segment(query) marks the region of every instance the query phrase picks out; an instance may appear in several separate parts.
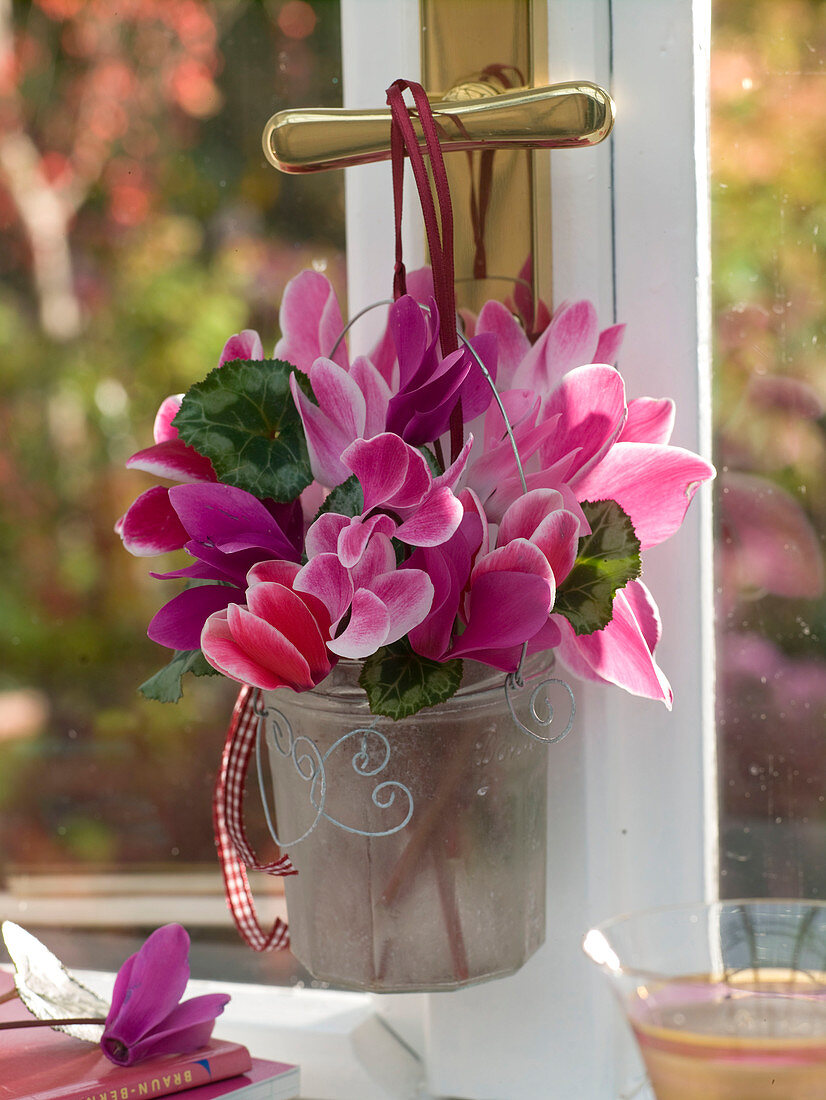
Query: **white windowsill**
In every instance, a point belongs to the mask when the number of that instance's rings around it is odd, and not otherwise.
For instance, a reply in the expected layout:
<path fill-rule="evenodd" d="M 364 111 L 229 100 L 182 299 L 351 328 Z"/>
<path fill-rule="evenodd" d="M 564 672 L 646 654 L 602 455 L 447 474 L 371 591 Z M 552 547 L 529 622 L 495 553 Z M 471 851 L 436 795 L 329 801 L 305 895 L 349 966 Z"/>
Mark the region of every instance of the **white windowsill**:
<path fill-rule="evenodd" d="M 0 891 L 0 915 L 24 925 L 84 929 L 108 927 L 143 927 L 176 921 L 190 928 L 230 928 L 233 924 L 227 905 L 220 873 L 216 871 L 188 871 L 184 874 L 135 872 L 105 873 L 30 874 L 18 873 L 6 876 L 5 890 Z M 282 882 L 264 875 L 256 875 L 253 884 L 256 896 L 268 920 L 288 919 Z"/>

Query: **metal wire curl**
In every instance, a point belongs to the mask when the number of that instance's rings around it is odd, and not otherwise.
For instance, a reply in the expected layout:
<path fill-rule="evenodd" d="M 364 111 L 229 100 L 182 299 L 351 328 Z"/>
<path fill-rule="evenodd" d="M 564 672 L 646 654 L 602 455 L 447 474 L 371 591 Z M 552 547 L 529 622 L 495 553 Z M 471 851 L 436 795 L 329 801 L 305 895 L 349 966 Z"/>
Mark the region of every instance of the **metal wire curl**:
<path fill-rule="evenodd" d="M 357 775 L 369 779 L 381 774 L 389 764 L 391 752 L 389 741 L 384 733 L 373 726 L 353 729 L 338 738 L 323 754 L 314 740 L 305 736 L 296 737 L 286 716 L 276 707 L 259 706 L 256 702 L 254 712 L 258 720 L 256 743 L 256 762 L 260 795 L 269 831 L 280 849 L 292 848 L 309 836 L 323 819 L 343 831 L 366 837 L 390 836 L 404 829 L 413 815 L 414 805 L 412 794 L 406 785 L 397 780 L 384 780 L 375 785 L 371 793 L 371 801 L 379 810 L 388 810 L 396 803 L 397 795 L 406 800 L 406 809 L 400 822 L 387 829 L 364 830 L 348 825 L 334 817 L 326 808 L 329 791 L 327 764 L 332 754 L 351 738 L 360 737 L 351 761 L 353 769 Z M 270 812 L 269 799 L 264 780 L 263 748 L 266 744 L 268 754 L 275 752 L 291 761 L 297 775 L 309 784 L 309 803 L 315 811 L 313 819 L 303 833 L 293 840 L 285 840 L 279 836 Z M 372 764 L 369 742 L 371 737 L 380 748 Z"/>

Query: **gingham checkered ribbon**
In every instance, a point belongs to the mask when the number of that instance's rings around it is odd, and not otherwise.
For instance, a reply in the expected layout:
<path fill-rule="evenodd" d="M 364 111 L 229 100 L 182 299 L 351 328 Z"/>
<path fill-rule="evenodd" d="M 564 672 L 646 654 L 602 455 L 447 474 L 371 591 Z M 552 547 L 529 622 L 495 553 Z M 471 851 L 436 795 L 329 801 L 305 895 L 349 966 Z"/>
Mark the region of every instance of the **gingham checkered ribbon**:
<path fill-rule="evenodd" d="M 227 902 L 239 933 L 253 950 L 262 951 L 285 948 L 289 946 L 288 926 L 278 917 L 270 931 L 266 930 L 259 922 L 247 875 L 247 868 L 275 875 L 284 876 L 296 873 L 287 855 L 283 855 L 273 862 L 262 864 L 248 841 L 243 819 L 243 805 L 246 778 L 256 739 L 259 719 L 255 708 L 261 694 L 258 690 L 245 685 L 239 692 L 228 731 L 213 799 L 213 817 L 216 846 L 224 880 Z"/>

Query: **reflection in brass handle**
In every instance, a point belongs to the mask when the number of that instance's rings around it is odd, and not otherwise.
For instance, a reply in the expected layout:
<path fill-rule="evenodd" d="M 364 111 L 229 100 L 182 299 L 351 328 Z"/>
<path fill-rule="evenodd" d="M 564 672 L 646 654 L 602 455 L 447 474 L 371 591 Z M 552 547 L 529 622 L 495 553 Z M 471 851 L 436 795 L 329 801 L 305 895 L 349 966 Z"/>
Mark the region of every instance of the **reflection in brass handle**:
<path fill-rule="evenodd" d="M 477 149 L 565 148 L 598 144 L 610 133 L 614 119 L 614 106 L 609 94 L 596 85 L 583 81 L 538 88 L 524 88 L 501 94 L 491 94 L 485 87 L 475 84 L 465 92 L 477 98 L 460 98 L 462 89 L 432 103 L 445 151 Z M 263 135 L 264 153 L 271 164 L 285 173 L 303 173 L 388 159 L 390 154 L 390 109 L 361 110 L 300 108 L 282 111 L 270 118 Z"/>

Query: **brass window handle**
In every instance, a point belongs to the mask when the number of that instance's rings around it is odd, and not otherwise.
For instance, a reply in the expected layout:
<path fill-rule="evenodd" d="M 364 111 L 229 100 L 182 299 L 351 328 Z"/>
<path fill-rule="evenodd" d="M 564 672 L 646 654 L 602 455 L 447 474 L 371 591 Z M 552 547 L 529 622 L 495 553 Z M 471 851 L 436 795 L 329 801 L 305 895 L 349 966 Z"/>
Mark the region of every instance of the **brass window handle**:
<path fill-rule="evenodd" d="M 614 104 L 608 92 L 587 81 L 563 83 L 539 88 L 523 88 L 502 92 L 494 81 L 478 80 L 461 84 L 432 102 L 445 150 L 565 148 L 598 144 L 610 134 L 614 119 Z M 270 164 L 286 173 L 304 173 L 388 159 L 390 155 L 390 109 L 352 110 L 333 108 L 298 108 L 278 112 L 267 122 L 263 137 L 264 152 Z"/>

